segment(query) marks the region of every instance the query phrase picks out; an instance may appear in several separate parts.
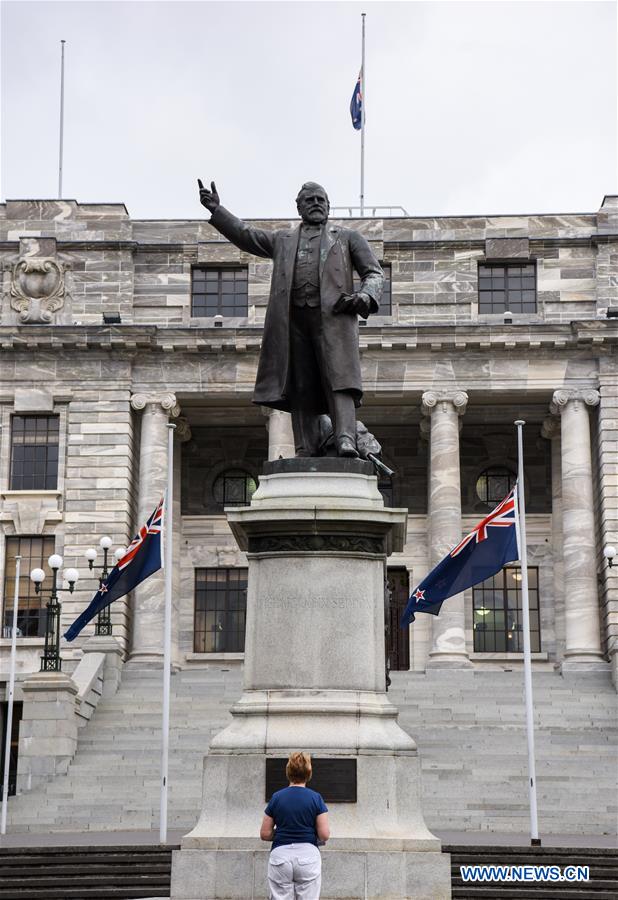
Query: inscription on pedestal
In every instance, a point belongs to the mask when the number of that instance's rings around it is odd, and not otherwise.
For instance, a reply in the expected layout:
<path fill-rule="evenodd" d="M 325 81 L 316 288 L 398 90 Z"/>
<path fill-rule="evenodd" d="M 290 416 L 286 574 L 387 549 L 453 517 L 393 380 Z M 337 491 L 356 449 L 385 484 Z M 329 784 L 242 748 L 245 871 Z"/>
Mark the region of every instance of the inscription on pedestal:
<path fill-rule="evenodd" d="M 265 609 L 290 611 L 305 610 L 321 610 L 342 609 L 349 611 L 361 610 L 368 608 L 368 601 L 366 597 L 339 597 L 288 596 L 284 597 L 266 597 L 261 604 Z"/>
<path fill-rule="evenodd" d="M 357 760 L 344 758 L 320 758 L 312 757 L 313 776 L 310 783 L 311 788 L 321 794 L 326 803 L 357 803 Z M 289 785 L 285 773 L 287 758 L 267 758 L 265 762 L 266 766 L 265 791 L 265 802 L 269 801 L 273 793 Z"/>

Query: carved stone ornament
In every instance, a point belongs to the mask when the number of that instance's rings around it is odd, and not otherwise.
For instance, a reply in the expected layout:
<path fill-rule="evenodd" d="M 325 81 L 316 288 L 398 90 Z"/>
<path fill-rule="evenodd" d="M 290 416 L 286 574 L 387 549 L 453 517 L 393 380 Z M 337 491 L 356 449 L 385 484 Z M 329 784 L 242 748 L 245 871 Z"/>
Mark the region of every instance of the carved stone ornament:
<path fill-rule="evenodd" d="M 588 406 L 597 406 L 600 401 L 600 395 L 598 390 L 594 389 L 575 390 L 565 389 L 560 389 L 554 392 L 550 406 L 550 412 L 555 415 L 563 412 L 569 401 L 579 401 Z"/>
<path fill-rule="evenodd" d="M 175 435 L 181 443 L 185 443 L 191 440 L 192 436 L 191 428 L 188 420 L 184 417 L 180 417 L 177 419 L 176 426 Z"/>
<path fill-rule="evenodd" d="M 10 295 L 11 307 L 19 313 L 19 318 L 22 323 L 51 323 L 53 313 L 63 308 L 65 300 L 65 273 L 68 266 L 53 258 L 29 256 L 20 260 L 12 267 Z"/>
<path fill-rule="evenodd" d="M 437 407 L 440 402 L 449 402 L 453 404 L 458 415 L 463 416 L 466 410 L 468 400 L 468 396 L 466 392 L 461 390 L 449 391 L 435 391 L 431 390 L 423 393 L 422 398 L 422 411 L 423 415 L 430 416 Z"/>
<path fill-rule="evenodd" d="M 547 440 L 551 440 L 560 436 L 561 432 L 560 419 L 558 416 L 548 416 L 543 421 L 541 429 L 541 436 Z"/>
<path fill-rule="evenodd" d="M 173 393 L 168 392 L 157 394 L 137 393 L 132 395 L 130 402 L 133 409 L 139 411 L 144 410 L 148 404 L 159 404 L 165 413 L 166 412 L 170 418 L 177 418 L 180 414 L 180 407 L 177 402 L 176 397 Z"/>

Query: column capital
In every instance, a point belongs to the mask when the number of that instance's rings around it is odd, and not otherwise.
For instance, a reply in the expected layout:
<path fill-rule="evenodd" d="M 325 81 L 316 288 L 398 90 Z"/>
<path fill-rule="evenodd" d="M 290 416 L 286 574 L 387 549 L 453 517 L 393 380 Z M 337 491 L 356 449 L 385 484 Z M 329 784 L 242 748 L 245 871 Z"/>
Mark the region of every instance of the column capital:
<path fill-rule="evenodd" d="M 589 406 L 595 406 L 599 404 L 600 400 L 600 394 L 598 390 L 594 389 L 585 389 L 581 390 L 567 389 L 559 389 L 554 392 L 550 406 L 550 412 L 555 415 L 562 413 L 570 401 L 580 401 Z"/>
<path fill-rule="evenodd" d="M 423 392 L 421 400 L 421 410 L 423 415 L 430 416 L 440 402 L 446 402 L 452 403 L 458 415 L 463 416 L 466 410 L 468 400 L 468 396 L 466 392 L 461 390 L 447 391 L 438 391 L 430 390 Z"/>
<path fill-rule="evenodd" d="M 544 418 L 541 428 L 541 436 L 546 439 L 549 440 L 559 437 L 561 432 L 560 419 L 558 415 L 551 415 Z"/>
<path fill-rule="evenodd" d="M 420 434 L 422 439 L 428 441 L 430 440 L 431 430 L 431 422 L 429 418 L 422 417 L 419 424 L 420 430 Z"/>
<path fill-rule="evenodd" d="M 177 418 L 180 414 L 180 408 L 177 402 L 175 394 L 170 392 L 158 393 L 144 393 L 140 392 L 132 395 L 130 400 L 131 406 L 134 410 L 142 411 L 148 404 L 160 405 L 164 412 L 166 412 L 170 418 Z"/>
<path fill-rule="evenodd" d="M 187 419 L 183 415 L 177 419 L 176 426 L 175 435 L 181 443 L 189 442 L 192 436 L 191 428 Z"/>

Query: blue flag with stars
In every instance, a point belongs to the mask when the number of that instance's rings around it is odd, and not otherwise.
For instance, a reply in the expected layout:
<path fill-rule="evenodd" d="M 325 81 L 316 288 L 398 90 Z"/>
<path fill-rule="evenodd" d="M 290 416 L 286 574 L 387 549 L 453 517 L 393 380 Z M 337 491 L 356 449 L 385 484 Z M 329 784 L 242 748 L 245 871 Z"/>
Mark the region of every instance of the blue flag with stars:
<path fill-rule="evenodd" d="M 413 591 L 401 619 L 401 628 L 414 621 L 416 612 L 422 612 L 438 616 L 444 600 L 480 583 L 500 571 L 505 564 L 520 559 L 517 509 L 517 484 L 502 502 L 450 551 Z"/>
<path fill-rule="evenodd" d="M 360 130 L 362 126 L 362 111 L 363 107 L 362 90 L 362 86 L 361 82 L 362 78 L 362 71 L 358 77 L 350 104 L 350 112 L 354 129 Z"/>
<path fill-rule="evenodd" d="M 122 557 L 118 561 L 98 590 L 88 607 L 83 611 L 64 634 L 66 641 L 73 641 L 86 625 L 103 609 L 127 594 L 148 577 L 163 567 L 163 549 L 162 532 L 164 513 L 164 499 L 161 499 L 148 521 L 142 526 Z"/>

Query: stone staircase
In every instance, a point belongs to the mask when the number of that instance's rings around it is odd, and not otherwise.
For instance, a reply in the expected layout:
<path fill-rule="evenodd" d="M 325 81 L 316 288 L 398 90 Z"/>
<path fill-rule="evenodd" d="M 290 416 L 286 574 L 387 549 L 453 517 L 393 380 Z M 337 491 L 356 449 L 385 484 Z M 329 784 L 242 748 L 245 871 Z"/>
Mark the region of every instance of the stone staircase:
<path fill-rule="evenodd" d="M 103 847 L 55 847 L 0 849 L 0 900 L 129 900 L 133 898 L 160 900 L 170 896 L 172 847 L 124 845 Z M 444 846 L 451 855 L 452 900 L 585 900 L 614 900 L 618 895 L 618 852 L 608 848 L 531 848 L 508 846 Z M 521 880 L 485 881 L 464 881 L 461 869 L 465 866 L 519 867 Z M 537 867 L 536 877 L 543 878 L 540 868 L 559 867 L 563 873 L 569 867 L 588 867 L 588 880 L 584 882 L 542 880 L 538 881 L 525 880 L 524 866 Z M 327 882 L 322 889 L 328 893 Z"/>
<path fill-rule="evenodd" d="M 0 900 L 95 900 L 132 900 L 136 898 L 170 897 L 172 849 L 166 847 L 118 846 L 114 847 L 55 847 L 7 849 L 0 848 Z"/>
<path fill-rule="evenodd" d="M 522 675 L 520 671 L 432 671 L 427 674 L 392 672 L 391 700 L 399 707 L 402 726 L 416 738 L 422 755 L 424 808 L 428 826 L 439 831 L 528 832 L 527 751 L 524 718 Z M 80 732 L 78 749 L 67 775 L 27 794 L 11 798 L 9 805 L 9 832 L 158 831 L 161 686 L 162 670 L 127 664 L 116 696 L 101 702 L 93 719 Z M 564 678 L 555 672 L 534 672 L 539 817 L 541 834 L 615 834 L 618 817 L 618 730 L 617 697 L 608 676 L 590 673 Z M 186 669 L 172 676 L 169 794 L 169 829 L 191 829 L 200 813 L 202 761 L 211 736 L 229 721 L 228 709 L 241 692 L 240 668 Z M 256 829 L 261 811 L 256 810 Z"/>

